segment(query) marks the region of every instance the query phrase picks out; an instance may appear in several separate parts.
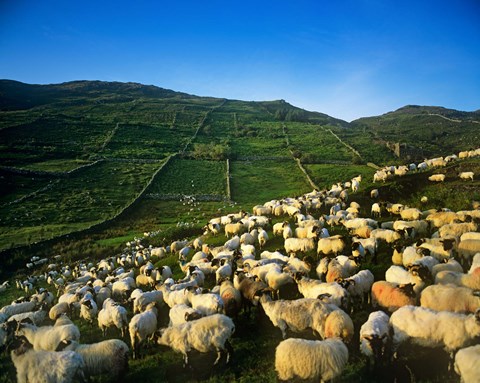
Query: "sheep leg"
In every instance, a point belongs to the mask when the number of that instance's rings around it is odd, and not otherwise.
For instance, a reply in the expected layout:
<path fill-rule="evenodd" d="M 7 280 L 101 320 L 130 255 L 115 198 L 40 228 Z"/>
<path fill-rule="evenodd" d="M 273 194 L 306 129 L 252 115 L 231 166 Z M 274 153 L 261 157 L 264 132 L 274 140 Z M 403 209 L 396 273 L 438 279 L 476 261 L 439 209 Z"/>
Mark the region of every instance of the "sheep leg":
<path fill-rule="evenodd" d="M 214 363 L 214 365 L 218 365 L 216 364 L 218 363 L 220 359 L 222 354 L 222 351 L 219 347 L 217 350 L 217 357 Z"/>
<path fill-rule="evenodd" d="M 188 355 L 185 351 L 184 356 L 184 363 L 183 367 L 186 367 L 188 364 Z"/>
<path fill-rule="evenodd" d="M 227 340 L 225 344 L 225 347 L 227 351 L 227 356 L 226 363 L 228 364 L 230 360 L 230 358 L 234 351 L 233 348 L 228 340 Z"/>

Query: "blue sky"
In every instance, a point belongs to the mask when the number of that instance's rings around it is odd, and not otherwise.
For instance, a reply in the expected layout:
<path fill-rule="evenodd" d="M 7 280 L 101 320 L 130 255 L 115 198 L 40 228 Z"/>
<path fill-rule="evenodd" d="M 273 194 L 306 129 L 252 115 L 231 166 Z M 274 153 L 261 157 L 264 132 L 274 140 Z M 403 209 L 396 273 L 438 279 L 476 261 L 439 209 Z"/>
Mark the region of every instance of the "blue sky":
<path fill-rule="evenodd" d="M 244 1 L 178 1 L 0 0 L 0 77 L 24 82 L 41 84 L 80 80 L 130 81 L 154 85 L 198 95 L 248 100 L 284 99 L 297 106 L 325 113 L 349 121 L 360 117 L 382 114 L 408 104 L 435 105 L 467 111 L 480 109 L 480 0 L 416 0 L 392 1 L 388 0 Z"/>

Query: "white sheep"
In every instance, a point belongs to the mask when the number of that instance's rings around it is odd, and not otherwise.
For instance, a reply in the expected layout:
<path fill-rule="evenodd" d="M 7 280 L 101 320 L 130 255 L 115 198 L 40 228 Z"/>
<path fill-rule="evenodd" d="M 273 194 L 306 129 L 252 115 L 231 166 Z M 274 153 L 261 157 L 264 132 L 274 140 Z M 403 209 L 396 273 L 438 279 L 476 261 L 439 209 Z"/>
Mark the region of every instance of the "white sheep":
<path fill-rule="evenodd" d="M 473 258 L 471 266 L 468 272 L 470 274 L 474 273 L 477 268 L 480 268 L 480 252 L 476 254 L 475 254 Z"/>
<path fill-rule="evenodd" d="M 71 323 L 59 326 L 44 326 L 38 327 L 32 324 L 26 323 L 20 323 L 15 335 L 18 336 L 24 336 L 33 346 L 34 350 L 54 351 L 62 340 L 74 340 L 78 341 L 80 337 L 80 332 L 77 326 Z"/>
<path fill-rule="evenodd" d="M 129 324 L 129 331 L 130 337 L 133 353 L 133 358 L 136 359 L 139 353 L 139 348 L 147 338 L 152 337 L 155 332 L 157 328 L 157 310 L 153 301 L 152 303 L 148 304 L 145 311 L 141 313 L 134 315 L 131 320 Z"/>
<path fill-rule="evenodd" d="M 306 253 L 315 250 L 315 242 L 313 238 L 287 238 L 284 243 L 284 247 L 287 254 L 294 254 L 298 252 Z"/>
<path fill-rule="evenodd" d="M 352 276 L 343 280 L 339 282 L 347 291 L 352 299 L 359 298 L 362 304 L 365 304 L 365 299 L 369 305 L 371 298 L 370 293 L 372 285 L 374 282 L 374 276 L 370 270 L 366 269 L 360 271 Z"/>
<path fill-rule="evenodd" d="M 159 308 L 163 303 L 163 295 L 162 291 L 154 290 L 155 291 L 141 292 L 134 298 L 133 303 L 133 313 L 135 314 L 140 312 L 144 310 L 148 304 L 154 302 Z"/>
<path fill-rule="evenodd" d="M 462 172 L 459 174 L 459 178 L 463 180 L 469 180 L 469 178 L 472 182 L 474 179 L 474 172 L 470 171 L 466 172 Z"/>
<path fill-rule="evenodd" d="M 345 241 L 343 237 L 344 236 L 337 235 L 326 238 L 319 238 L 317 246 L 317 254 L 321 254 L 325 255 L 332 254 L 338 255 L 340 253 L 345 249 L 346 245 Z"/>
<path fill-rule="evenodd" d="M 363 355 L 366 356 L 369 363 L 375 364 L 384 360 L 388 353 L 389 334 L 390 330 L 389 320 L 389 316 L 382 311 L 376 311 L 369 314 L 367 321 L 361 326 L 359 335 L 360 343 L 360 350 Z"/>
<path fill-rule="evenodd" d="M 461 378 L 462 383 L 477 383 L 480 375 L 480 345 L 476 345 L 460 349 L 455 356 L 455 371 Z"/>
<path fill-rule="evenodd" d="M 14 342 L 14 348 L 11 352 L 11 358 L 16 370 L 18 383 L 36 382 L 49 383 L 69 383 L 78 378 L 83 382 L 84 378 L 83 370 L 85 365 L 81 355 L 73 351 L 66 351 L 58 352 L 32 349 L 32 345 L 23 338 Z"/>
<path fill-rule="evenodd" d="M 341 375 L 348 360 L 348 350 L 344 343 L 338 338 L 320 341 L 291 338 L 282 341 L 276 348 L 275 357 L 275 369 L 280 380 L 307 379 L 310 381 L 322 382 L 331 380 Z"/>
<path fill-rule="evenodd" d="M 398 232 L 393 230 L 385 229 L 383 229 L 379 228 L 381 229 L 376 229 L 372 230 L 370 234 L 370 238 L 373 238 L 378 241 L 379 240 L 385 241 L 385 242 L 390 244 L 395 242 L 401 239 L 402 235 Z"/>
<path fill-rule="evenodd" d="M 392 265 L 386 270 L 385 277 L 386 281 L 398 284 L 407 284 L 411 283 L 414 284 L 414 290 L 416 295 L 418 296 L 425 286 L 427 281 L 431 276 L 427 268 L 417 265 L 411 267 L 409 271 L 400 266 Z"/>
<path fill-rule="evenodd" d="M 453 352 L 467 345 L 478 336 L 480 335 L 480 309 L 474 314 L 467 315 L 443 311 L 437 312 L 426 308 L 413 306 L 403 306 L 393 313 L 390 319 L 390 324 L 394 330 L 393 341 L 393 350 L 396 350 L 400 344 L 408 340 L 415 344 L 426 347 L 442 347 L 452 356 Z"/>
<path fill-rule="evenodd" d="M 294 300 L 280 300 L 272 301 L 270 297 L 266 294 L 261 297 L 260 301 L 263 309 L 273 324 L 281 330 L 284 340 L 287 334 L 287 328 L 297 333 L 310 328 L 323 339 L 328 338 L 340 337 L 346 341 L 350 341 L 353 335 L 353 323 L 350 317 L 336 305 L 323 302 L 317 299 L 305 298 Z"/>
<path fill-rule="evenodd" d="M 87 378 L 98 375 L 107 374 L 111 377 L 112 381 L 120 381 L 126 373 L 128 369 L 128 358 L 129 348 L 127 344 L 121 340 L 117 339 L 111 339 L 91 344 L 80 344 L 76 341 L 62 341 L 55 351 L 74 351 L 82 356 L 85 364 L 84 373 Z"/>
<path fill-rule="evenodd" d="M 84 319 L 89 323 L 93 323 L 93 321 L 96 317 L 98 313 L 97 303 L 92 299 L 94 298 L 87 299 L 83 298 L 80 303 L 81 304 L 80 309 L 80 317 Z"/>
<path fill-rule="evenodd" d="M 127 312 L 125 308 L 117 303 L 111 298 L 107 298 L 104 302 L 103 307 L 99 312 L 97 317 L 99 326 L 102 331 L 104 337 L 108 328 L 108 327 L 115 326 L 121 331 L 122 337 L 124 337 L 128 327 L 128 323 Z"/>
<path fill-rule="evenodd" d="M 318 280 L 312 279 L 306 277 L 297 278 L 297 283 L 299 291 L 305 298 L 318 298 L 319 296 L 328 298 L 328 301 L 340 307 L 346 307 L 349 303 L 349 294 L 341 285 L 336 282 L 324 283 Z"/>
<path fill-rule="evenodd" d="M 193 320 L 201 318 L 203 316 L 201 312 L 185 304 L 179 304 L 173 306 L 169 311 L 169 326 L 173 326 L 187 322 Z"/>
<path fill-rule="evenodd" d="M 445 174 L 434 174 L 428 177 L 429 182 L 430 181 L 435 182 L 443 182 L 445 179 Z"/>
<path fill-rule="evenodd" d="M 226 361 L 229 362 L 230 356 L 233 350 L 229 342 L 230 338 L 234 332 L 235 326 L 231 318 L 222 314 L 216 314 L 174 326 L 165 328 L 160 330 L 160 336 L 158 339 L 158 344 L 170 347 L 175 351 L 183 354 L 185 364 L 188 364 L 188 352 L 192 349 L 205 353 L 213 350 L 217 351 L 217 357 L 214 363 L 215 366 L 220 360 L 222 352 L 227 352 L 227 356 Z"/>
<path fill-rule="evenodd" d="M 27 312 L 30 312 L 34 310 L 37 304 L 36 302 L 32 301 L 28 301 L 26 302 L 14 303 L 5 306 L 0 309 L 0 314 L 4 314 L 7 318 L 13 316 L 11 315 L 19 314 Z"/>
<path fill-rule="evenodd" d="M 421 306 L 437 311 L 448 311 L 462 313 L 473 313 L 480 308 L 480 297 L 472 290 L 466 287 L 462 287 L 450 284 L 436 284 L 427 287 L 422 291 L 420 301 Z"/>
<path fill-rule="evenodd" d="M 215 314 L 220 313 L 224 311 L 224 304 L 220 296 L 216 294 L 212 293 L 199 294 L 191 290 L 186 292 L 191 307 L 197 310 L 206 316 Z"/>
<path fill-rule="evenodd" d="M 457 254 L 460 258 L 461 262 L 463 262 L 468 265 L 472 262 L 473 256 L 480 252 L 480 240 L 474 239 L 467 239 L 459 242 L 457 246 Z"/>
<path fill-rule="evenodd" d="M 463 287 L 467 287 L 473 290 L 480 290 L 480 267 L 477 268 L 471 273 L 466 274 L 461 272 L 447 271 L 442 271 L 436 274 L 435 279 L 435 284 L 453 284 L 457 286 Z"/>

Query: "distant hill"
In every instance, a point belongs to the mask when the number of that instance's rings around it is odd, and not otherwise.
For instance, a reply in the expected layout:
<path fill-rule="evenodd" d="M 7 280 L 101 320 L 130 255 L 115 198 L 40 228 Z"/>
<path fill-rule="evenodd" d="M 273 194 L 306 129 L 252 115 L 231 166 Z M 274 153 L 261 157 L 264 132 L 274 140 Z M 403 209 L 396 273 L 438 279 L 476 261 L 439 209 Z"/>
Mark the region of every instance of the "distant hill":
<path fill-rule="evenodd" d="M 361 118 L 351 122 L 351 129 L 368 132 L 374 137 L 387 143 L 405 143 L 412 149 L 418 149 L 427 157 L 437 155 L 443 155 L 477 147 L 480 140 L 480 111 L 466 112 L 435 106 L 428 106 L 408 105 L 397 110 L 378 116 Z"/>

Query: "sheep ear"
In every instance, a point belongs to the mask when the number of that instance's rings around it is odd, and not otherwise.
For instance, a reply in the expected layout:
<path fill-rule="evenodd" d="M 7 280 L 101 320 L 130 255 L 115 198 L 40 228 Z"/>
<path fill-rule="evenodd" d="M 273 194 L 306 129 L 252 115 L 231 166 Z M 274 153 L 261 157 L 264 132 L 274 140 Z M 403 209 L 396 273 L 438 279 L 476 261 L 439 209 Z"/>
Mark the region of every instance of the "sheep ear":
<path fill-rule="evenodd" d="M 473 295 L 477 297 L 480 297 L 480 290 L 476 290 L 472 292 L 472 296 Z"/>

